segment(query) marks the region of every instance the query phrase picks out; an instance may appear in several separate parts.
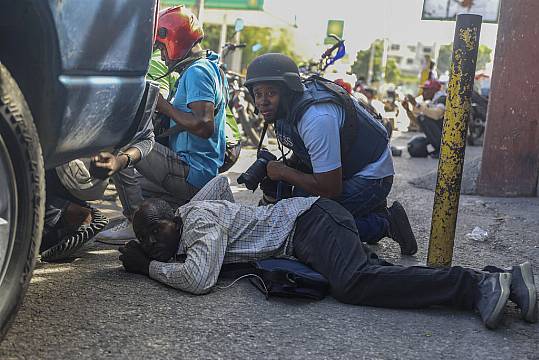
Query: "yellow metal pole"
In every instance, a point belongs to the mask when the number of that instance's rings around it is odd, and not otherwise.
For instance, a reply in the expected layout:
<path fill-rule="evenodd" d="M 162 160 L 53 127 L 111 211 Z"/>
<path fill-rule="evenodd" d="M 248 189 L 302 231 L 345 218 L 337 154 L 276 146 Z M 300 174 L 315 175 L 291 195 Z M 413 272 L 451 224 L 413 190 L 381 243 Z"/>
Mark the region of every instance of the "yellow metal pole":
<path fill-rule="evenodd" d="M 471 104 L 471 96 L 474 79 L 482 17 L 478 15 L 464 14 L 457 16 L 453 48 L 452 60 L 444 120 L 441 148 L 433 210 L 427 262 L 428 266 L 450 266 L 452 261 L 456 223 L 457 219 L 468 122 Z"/>

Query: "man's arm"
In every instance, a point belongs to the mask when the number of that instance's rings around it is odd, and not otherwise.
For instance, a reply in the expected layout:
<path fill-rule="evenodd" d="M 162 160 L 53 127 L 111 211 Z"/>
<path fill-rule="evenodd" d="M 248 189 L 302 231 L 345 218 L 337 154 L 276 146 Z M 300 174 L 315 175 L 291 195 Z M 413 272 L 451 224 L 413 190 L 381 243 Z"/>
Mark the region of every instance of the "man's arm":
<path fill-rule="evenodd" d="M 179 109 L 160 96 L 158 99 L 157 110 L 168 116 L 178 125 L 184 128 L 189 132 L 203 138 L 210 138 L 214 132 L 214 117 L 216 93 L 220 90 L 220 86 L 211 70 L 205 67 L 195 64 L 185 71 L 183 76 L 184 80 L 185 88 L 181 88 L 186 92 L 185 102 L 192 112 L 186 112 Z"/>
<path fill-rule="evenodd" d="M 299 187 L 311 194 L 328 198 L 334 198 L 340 195 L 342 191 L 342 168 L 340 167 L 334 170 L 322 173 L 307 174 L 285 165 L 279 161 L 272 161 L 268 163 L 267 170 L 268 177 L 273 180 L 282 180 Z"/>
<path fill-rule="evenodd" d="M 186 131 L 203 138 L 210 138 L 214 132 L 214 105 L 212 102 L 204 101 L 199 101 L 188 104 L 192 111 L 191 113 L 182 111 L 176 108 L 166 100 L 159 94 L 157 106 L 157 110 L 172 119 L 177 125 L 183 127 Z"/>
<path fill-rule="evenodd" d="M 336 106 L 322 107 L 307 112 L 298 124 L 298 130 L 309 153 L 314 174 L 308 174 L 274 161 L 270 162 L 267 167 L 268 176 L 273 180 L 283 180 L 314 195 L 332 198 L 339 196 L 342 191 L 342 169 L 340 149 L 340 136 L 339 117 L 343 116 L 338 110 L 340 109 Z M 317 114 L 312 118 L 310 114 Z"/>
<path fill-rule="evenodd" d="M 140 126 L 132 140 L 123 148 L 121 152 L 117 154 L 113 154 L 109 152 L 102 152 L 92 158 L 92 161 L 96 167 L 108 170 L 107 176 L 109 177 L 113 175 L 117 172 L 125 168 L 128 164 L 133 165 L 135 164 L 148 154 L 152 149 L 155 143 L 154 129 L 152 121 L 149 117 L 145 123 Z"/>
<path fill-rule="evenodd" d="M 414 114 L 417 114 L 415 115 L 421 114 L 435 120 L 439 120 L 443 118 L 445 110 L 445 106 L 441 104 L 433 104 L 429 102 L 419 103 L 418 105 L 414 110 Z"/>
<path fill-rule="evenodd" d="M 197 193 L 190 201 L 216 200 L 226 200 L 231 202 L 235 202 L 228 180 L 225 176 L 219 175 L 211 180 L 200 190 Z"/>
<path fill-rule="evenodd" d="M 177 262 L 167 263 L 155 261 L 151 261 L 149 267 L 149 276 L 154 279 L 172 287 L 194 294 L 203 294 L 209 292 L 217 281 L 226 251 L 227 241 L 225 234 L 221 231 L 220 227 L 209 219 L 205 219 L 197 216 L 196 221 L 192 219 L 185 222 L 181 240 L 186 242 L 186 258 L 184 263 Z"/>

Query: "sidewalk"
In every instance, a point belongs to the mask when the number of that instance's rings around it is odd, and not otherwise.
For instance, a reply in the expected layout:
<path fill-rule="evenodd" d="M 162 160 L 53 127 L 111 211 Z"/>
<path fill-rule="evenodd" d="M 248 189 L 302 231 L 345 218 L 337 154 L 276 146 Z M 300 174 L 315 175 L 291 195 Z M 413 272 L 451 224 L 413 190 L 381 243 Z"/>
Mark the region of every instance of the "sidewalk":
<path fill-rule="evenodd" d="M 10 332 L 0 347 L 0 358 L 79 359 L 111 358 L 115 359 L 214 358 L 237 359 L 328 359 L 539 359 L 539 324 L 530 325 L 521 321 L 514 305 L 508 305 L 503 325 L 496 331 L 485 330 L 477 314 L 443 309 L 413 310 L 397 310 L 345 305 L 328 298 L 320 302 L 301 302 L 277 299 L 268 301 L 247 282 L 240 282 L 227 290 L 218 289 L 203 297 L 192 296 L 164 286 L 144 277 L 126 273 L 121 266 L 115 246 L 95 243 L 84 250 L 76 261 L 64 264 L 38 264 L 23 306 Z M 454 264 L 479 268 L 487 264 L 506 266 L 528 260 L 532 263 L 539 284 L 539 198 L 488 198 L 466 195 L 461 197 L 455 241 Z M 407 210 L 418 241 L 419 250 L 416 256 L 401 258 L 398 245 L 390 240 L 384 240 L 373 249 L 390 261 L 406 265 L 425 264 L 433 200 L 433 191 L 413 187 L 408 181 L 437 167 L 437 159 L 410 159 L 405 149 L 402 157 L 395 158 L 397 176 L 389 200 L 400 200 Z M 252 193 L 234 182 L 237 176 L 255 160 L 255 150 L 242 150 L 239 163 L 228 173 L 236 200 L 256 205 L 261 192 Z M 465 235 L 478 225 L 490 234 L 485 242 L 468 240 Z M 114 217 L 119 214 L 117 204 L 107 201 L 98 205 Z M 479 156 L 482 148 L 467 148 L 467 160 Z M 403 134 L 393 141 L 396 146 L 404 146 L 411 134 Z"/>

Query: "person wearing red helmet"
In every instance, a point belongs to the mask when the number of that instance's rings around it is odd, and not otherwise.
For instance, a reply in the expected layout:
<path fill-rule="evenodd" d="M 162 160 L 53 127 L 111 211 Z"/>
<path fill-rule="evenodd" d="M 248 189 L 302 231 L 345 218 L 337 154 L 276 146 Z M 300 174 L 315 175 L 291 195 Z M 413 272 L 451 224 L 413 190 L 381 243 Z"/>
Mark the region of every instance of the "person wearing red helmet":
<path fill-rule="evenodd" d="M 183 6 L 176 6 L 162 10 L 159 14 L 155 40 L 155 47 L 161 51 L 161 56 L 169 71 L 179 73 L 171 103 L 159 94 L 156 110 L 170 120 L 167 124 L 168 146 L 156 142 L 150 153 L 136 165 L 137 176 L 133 170 L 120 172 L 114 179 L 127 219 L 113 228 L 100 234 L 101 240 L 127 240 L 135 237 L 129 220 L 145 197 L 156 197 L 164 199 L 175 207 L 187 203 L 204 185 L 218 174 L 218 169 L 223 165 L 226 145 L 225 124 L 228 84 L 219 67 L 217 54 L 202 49 L 200 43 L 205 36 L 202 27 L 193 13 Z"/>
<path fill-rule="evenodd" d="M 423 101 L 416 101 L 412 96 L 408 96 L 403 103 L 404 109 L 409 109 L 408 104 L 413 106 L 412 114 L 417 120 L 423 133 L 425 134 L 427 141 L 433 148 L 429 152 L 430 156 L 434 158 L 439 158 L 441 143 L 443 123 L 444 114 L 445 110 L 446 94 L 442 89 L 442 84 L 434 79 L 426 81 L 422 86 L 421 84 Z"/>
<path fill-rule="evenodd" d="M 352 87 L 350 83 L 343 80 L 344 79 L 338 78 L 340 79 L 336 79 L 334 82 L 345 89 L 349 94 L 352 94 Z"/>

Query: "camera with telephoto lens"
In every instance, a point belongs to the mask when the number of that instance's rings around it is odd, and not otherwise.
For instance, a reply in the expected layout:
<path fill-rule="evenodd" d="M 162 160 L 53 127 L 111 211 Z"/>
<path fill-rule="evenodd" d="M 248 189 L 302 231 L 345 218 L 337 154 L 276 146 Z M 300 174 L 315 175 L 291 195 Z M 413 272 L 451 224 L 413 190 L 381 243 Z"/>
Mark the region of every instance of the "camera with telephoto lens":
<path fill-rule="evenodd" d="M 257 188 L 261 181 L 265 178 L 267 174 L 267 169 L 266 167 L 270 160 L 271 161 L 277 160 L 277 157 L 267 150 L 265 149 L 260 149 L 257 155 L 257 160 L 243 173 L 238 177 L 237 182 L 240 184 L 244 184 L 248 189 L 253 191 Z"/>

